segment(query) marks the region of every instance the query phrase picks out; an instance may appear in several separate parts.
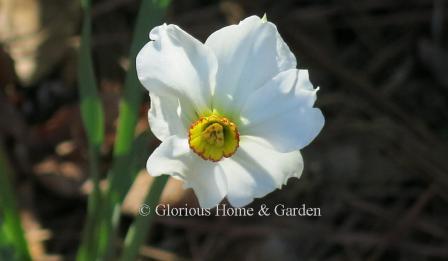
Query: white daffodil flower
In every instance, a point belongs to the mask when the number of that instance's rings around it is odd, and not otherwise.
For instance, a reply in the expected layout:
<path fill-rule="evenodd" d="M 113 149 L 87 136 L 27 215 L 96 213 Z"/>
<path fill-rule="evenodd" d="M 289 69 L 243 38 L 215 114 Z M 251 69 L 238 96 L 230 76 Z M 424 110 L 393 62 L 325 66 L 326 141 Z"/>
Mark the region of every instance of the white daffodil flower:
<path fill-rule="evenodd" d="M 151 130 L 162 143 L 150 156 L 147 162 L 147 170 L 153 176 L 167 174 L 183 180 L 186 188 L 193 188 L 202 208 L 215 207 L 225 196 L 234 207 L 242 207 L 282 186 L 291 177 L 300 177 L 303 169 L 303 161 L 299 150 L 310 143 L 318 135 L 324 124 L 324 118 L 319 108 L 313 108 L 317 91 L 309 80 L 308 71 L 296 69 L 296 58 L 279 34 L 274 24 L 256 16 L 250 16 L 236 25 L 227 26 L 211 34 L 204 44 L 173 24 L 155 27 L 149 34 L 150 40 L 139 53 L 136 60 L 138 78 L 149 92 L 151 105 L 148 115 Z"/>

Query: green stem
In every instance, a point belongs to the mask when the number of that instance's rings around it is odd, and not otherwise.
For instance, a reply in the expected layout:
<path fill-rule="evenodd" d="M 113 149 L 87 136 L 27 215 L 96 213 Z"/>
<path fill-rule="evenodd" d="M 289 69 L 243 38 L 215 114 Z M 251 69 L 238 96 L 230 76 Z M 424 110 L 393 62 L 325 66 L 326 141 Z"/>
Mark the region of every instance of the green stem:
<path fill-rule="evenodd" d="M 19 214 L 16 207 L 16 203 L 14 199 L 14 190 L 10 178 L 12 171 L 9 166 L 7 158 L 3 151 L 1 144 L 0 145 L 0 260 L 4 260 L 8 259 L 13 260 L 31 260 L 29 253 L 27 244 L 22 227 Z"/>
<path fill-rule="evenodd" d="M 120 260 L 125 261 L 132 260 L 136 260 L 140 246 L 143 244 L 149 232 L 149 229 L 155 216 L 154 210 L 160 199 L 161 194 L 163 190 L 168 179 L 168 176 L 164 175 L 156 178 L 153 183 L 146 195 L 144 203 L 148 206 L 151 211 L 147 216 L 139 214 L 131 226 L 127 234 L 125 239 L 123 252 Z"/>
<path fill-rule="evenodd" d="M 88 261 L 96 259 L 99 244 L 97 239 L 99 232 L 98 223 L 101 212 L 101 206 L 100 175 L 98 167 L 99 155 L 100 148 L 104 138 L 104 114 L 101 101 L 98 94 L 91 53 L 91 12 L 90 1 L 86 0 L 81 1 L 83 7 L 84 15 L 81 36 L 81 41 L 79 50 L 78 65 L 77 71 L 80 96 L 80 103 L 81 115 L 88 142 L 89 173 L 93 184 L 93 189 L 88 198 L 88 206 L 86 218 L 86 224 L 84 228 L 82 241 L 77 256 L 77 260 L 82 261 Z"/>
<path fill-rule="evenodd" d="M 86 223 L 83 234 L 83 241 L 78 253 L 77 260 L 91 260 L 97 256 L 98 245 L 97 234 L 99 230 L 94 222 L 98 221 L 101 213 L 101 192 L 99 184 L 100 178 L 98 168 L 98 147 L 94 146 L 89 146 L 89 170 L 91 177 L 93 185 L 93 189 L 88 199 L 88 207 L 87 212 Z"/>
<path fill-rule="evenodd" d="M 169 0 L 146 0 L 141 3 L 138 15 L 129 57 L 131 62 L 126 76 L 123 96 L 120 102 L 118 125 L 115 145 L 114 146 L 114 164 L 108 176 L 109 186 L 106 196 L 106 205 L 103 210 L 103 216 L 101 224 L 100 256 L 106 260 L 114 256 L 113 249 L 115 239 L 117 232 L 120 219 L 119 211 L 125 195 L 131 186 L 122 185 L 123 175 L 128 172 L 131 156 L 135 132 L 135 128 L 138 118 L 138 110 L 143 99 L 143 89 L 138 79 L 135 66 L 135 60 L 138 52 L 148 40 L 148 30 L 160 23 L 165 14 L 166 9 L 170 2 Z"/>

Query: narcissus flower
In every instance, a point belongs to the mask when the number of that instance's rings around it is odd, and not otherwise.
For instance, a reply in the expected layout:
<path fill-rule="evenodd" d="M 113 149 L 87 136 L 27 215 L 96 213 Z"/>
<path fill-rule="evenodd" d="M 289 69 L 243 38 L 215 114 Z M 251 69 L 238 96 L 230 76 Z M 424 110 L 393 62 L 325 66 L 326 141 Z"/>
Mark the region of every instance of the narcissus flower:
<path fill-rule="evenodd" d="M 303 168 L 303 161 L 299 150 L 310 143 L 324 126 L 324 118 L 319 108 L 313 108 L 317 91 L 308 79 L 308 70 L 298 70 L 295 57 L 281 37 L 274 24 L 256 16 L 250 16 L 236 25 L 227 26 L 211 34 L 204 44 L 173 24 L 155 27 L 149 34 L 150 40 L 139 53 L 136 60 L 138 78 L 149 92 L 151 104 L 148 115 L 151 129 L 155 136 L 162 141 L 148 159 L 146 167 L 152 176 L 167 174 L 183 180 L 186 188 L 193 188 L 201 207 L 215 207 L 225 196 L 234 207 L 240 207 L 281 187 L 292 177 L 300 178 Z"/>

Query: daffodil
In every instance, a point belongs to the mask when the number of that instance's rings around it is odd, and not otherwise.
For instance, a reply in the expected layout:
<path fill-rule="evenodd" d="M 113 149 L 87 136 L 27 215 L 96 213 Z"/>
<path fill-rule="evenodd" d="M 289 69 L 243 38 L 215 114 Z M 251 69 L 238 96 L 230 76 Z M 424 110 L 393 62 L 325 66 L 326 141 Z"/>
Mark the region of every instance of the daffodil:
<path fill-rule="evenodd" d="M 194 190 L 201 207 L 210 208 L 220 203 L 225 197 L 235 207 L 244 206 L 282 186 L 291 177 L 299 178 L 303 169 L 303 160 L 299 150 L 310 143 L 318 135 L 324 124 L 324 118 L 319 108 L 313 108 L 317 91 L 309 80 L 308 71 L 297 69 L 296 58 L 278 32 L 274 24 L 256 16 L 250 16 L 238 24 L 225 27 L 213 33 L 203 44 L 174 24 L 163 24 L 152 29 L 149 35 L 150 41 L 139 52 L 136 63 L 139 80 L 149 92 L 151 105 L 148 113 L 151 130 L 161 143 L 150 156 L 147 162 L 147 170 L 153 176 L 168 174 L 184 181 L 184 186 Z"/>

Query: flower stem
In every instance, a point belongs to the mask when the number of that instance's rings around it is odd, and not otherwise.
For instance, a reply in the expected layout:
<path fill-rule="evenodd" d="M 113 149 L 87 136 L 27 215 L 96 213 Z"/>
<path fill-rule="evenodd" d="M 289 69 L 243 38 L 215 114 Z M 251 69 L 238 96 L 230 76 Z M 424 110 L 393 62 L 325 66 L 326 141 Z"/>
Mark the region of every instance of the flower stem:
<path fill-rule="evenodd" d="M 93 184 L 93 189 L 89 196 L 86 223 L 84 228 L 82 241 L 77 254 L 77 260 L 81 261 L 88 260 L 94 260 L 97 254 L 97 248 L 98 242 L 97 237 L 98 227 L 96 223 L 101 213 L 101 193 L 99 185 L 100 175 L 98 168 L 99 155 L 100 147 L 104 140 L 104 114 L 101 101 L 98 93 L 91 52 L 91 4 L 89 0 L 81 1 L 84 13 L 78 60 L 78 79 L 80 98 L 80 105 L 81 115 L 88 142 L 89 173 Z"/>
<path fill-rule="evenodd" d="M 129 160 L 132 159 L 133 143 L 135 139 L 135 129 L 138 119 L 138 110 L 144 96 L 142 94 L 144 90 L 137 78 L 135 64 L 135 60 L 138 52 L 147 41 L 147 30 L 159 24 L 164 16 L 170 0 L 150 0 L 142 1 L 138 14 L 132 43 L 129 58 L 131 62 L 126 76 L 123 96 L 120 101 L 118 124 L 115 144 L 114 147 L 114 164 L 108 175 L 109 187 L 106 196 L 101 225 L 101 242 L 99 246 L 99 256 L 106 260 L 113 257 L 115 253 L 113 249 L 115 239 L 120 221 L 120 210 L 121 204 L 131 185 L 122 180 L 129 176 L 123 174 L 129 171 Z"/>
<path fill-rule="evenodd" d="M 149 232 L 150 225 L 151 225 L 155 215 L 154 209 L 158 203 L 162 192 L 168 179 L 168 175 L 164 175 L 156 178 L 153 183 L 149 188 L 144 201 L 144 204 L 148 205 L 151 212 L 146 216 L 142 215 L 138 215 L 133 223 L 130 228 L 127 234 L 125 239 L 123 252 L 120 260 L 124 261 L 131 260 L 135 260 L 139 250 Z"/>

